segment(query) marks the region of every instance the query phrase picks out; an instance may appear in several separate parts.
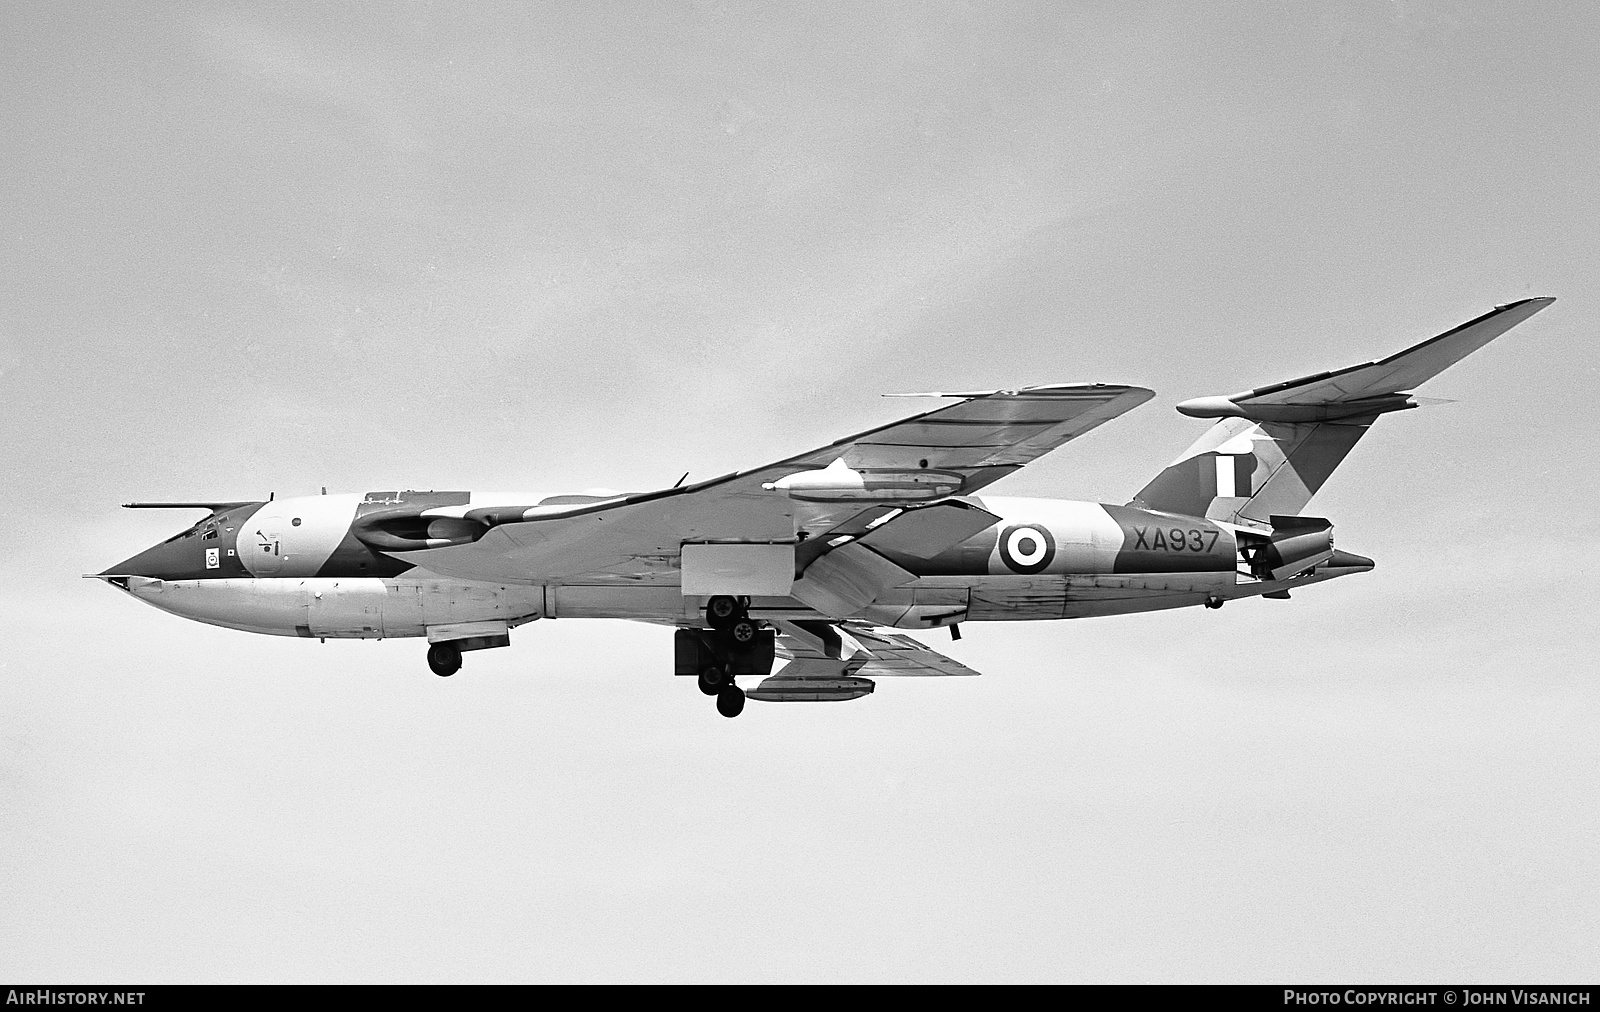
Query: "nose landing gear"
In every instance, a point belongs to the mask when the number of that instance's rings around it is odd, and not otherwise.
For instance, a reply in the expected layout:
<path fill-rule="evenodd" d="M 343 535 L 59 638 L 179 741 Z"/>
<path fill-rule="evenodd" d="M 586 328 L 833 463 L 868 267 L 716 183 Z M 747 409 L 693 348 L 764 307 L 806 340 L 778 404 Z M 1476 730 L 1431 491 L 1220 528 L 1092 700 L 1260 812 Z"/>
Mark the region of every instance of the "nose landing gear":
<path fill-rule="evenodd" d="M 462 665 L 461 651 L 456 643 L 450 642 L 440 642 L 430 645 L 427 655 L 428 665 L 437 676 L 449 677 L 458 671 Z"/>
<path fill-rule="evenodd" d="M 505 647 L 510 645 L 509 626 L 503 622 L 484 622 L 428 627 L 430 643 L 427 653 L 428 666 L 438 676 L 449 677 L 462 668 L 462 654 L 469 651 Z"/>

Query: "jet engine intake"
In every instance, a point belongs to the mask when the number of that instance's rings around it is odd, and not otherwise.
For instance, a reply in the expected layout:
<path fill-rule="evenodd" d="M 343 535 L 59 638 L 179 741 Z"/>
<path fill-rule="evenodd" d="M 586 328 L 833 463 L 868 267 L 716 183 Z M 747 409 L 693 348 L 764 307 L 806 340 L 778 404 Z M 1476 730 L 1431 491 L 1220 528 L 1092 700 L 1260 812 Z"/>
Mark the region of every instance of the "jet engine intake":
<path fill-rule="evenodd" d="M 420 550 L 473 543 L 489 529 L 475 520 L 447 517 L 429 517 L 416 514 L 378 513 L 359 518 L 352 524 L 352 532 L 356 538 L 375 550 L 388 552 Z"/>

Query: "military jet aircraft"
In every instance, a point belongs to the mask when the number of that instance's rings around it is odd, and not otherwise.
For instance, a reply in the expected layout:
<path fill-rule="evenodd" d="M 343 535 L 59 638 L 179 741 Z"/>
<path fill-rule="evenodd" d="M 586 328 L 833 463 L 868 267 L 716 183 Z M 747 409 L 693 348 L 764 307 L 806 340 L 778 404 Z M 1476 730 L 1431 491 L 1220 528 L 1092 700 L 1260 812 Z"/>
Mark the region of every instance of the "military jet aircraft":
<path fill-rule="evenodd" d="M 625 618 L 675 627 L 674 671 L 694 678 L 724 716 L 737 716 L 748 699 L 776 702 L 846 700 L 872 693 L 876 676 L 970 676 L 977 673 L 898 630 L 946 627 L 959 639 L 960 623 L 1080 618 L 1269 598 L 1373 568 L 1373 560 L 1334 548 L 1331 521 L 1302 514 L 1312 497 L 1379 416 L 1427 403 L 1416 387 L 1553 302 L 1539 298 L 1514 302 L 1382 360 L 1177 405 L 1182 414 L 1219 421 L 1124 505 L 977 494 L 1035 459 L 1153 397 L 1150 390 L 1127 385 L 1073 384 L 933 395 L 955 402 L 750 471 L 650 492 L 481 498 L 468 492 L 382 491 L 248 501 L 129 503 L 130 508 L 197 508 L 207 513 L 195 526 L 95 576 L 155 607 L 197 621 L 259 633 L 316 638 L 426 637 L 428 665 L 441 677 L 457 672 L 464 652 L 508 646 L 513 628 L 544 618 Z"/>

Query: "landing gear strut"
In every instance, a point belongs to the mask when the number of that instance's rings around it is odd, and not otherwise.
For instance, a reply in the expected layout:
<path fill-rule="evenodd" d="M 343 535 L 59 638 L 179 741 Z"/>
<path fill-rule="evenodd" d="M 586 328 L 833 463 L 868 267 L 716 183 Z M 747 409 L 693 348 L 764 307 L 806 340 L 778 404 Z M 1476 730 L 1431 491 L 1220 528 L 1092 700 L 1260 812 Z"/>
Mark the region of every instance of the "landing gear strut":
<path fill-rule="evenodd" d="M 710 648 L 703 653 L 698 675 L 698 685 L 703 694 L 716 696 L 718 713 L 730 718 L 741 714 L 745 703 L 745 695 L 735 682 L 735 671 L 749 671 L 751 653 L 760 635 L 759 625 L 748 614 L 749 598 L 718 595 L 707 601 L 705 613 L 707 623 L 713 631 L 706 644 Z"/>
<path fill-rule="evenodd" d="M 434 673 L 442 677 L 448 677 L 457 672 L 462 666 L 461 650 L 454 642 L 439 642 L 430 645 L 427 655 L 428 664 Z"/>

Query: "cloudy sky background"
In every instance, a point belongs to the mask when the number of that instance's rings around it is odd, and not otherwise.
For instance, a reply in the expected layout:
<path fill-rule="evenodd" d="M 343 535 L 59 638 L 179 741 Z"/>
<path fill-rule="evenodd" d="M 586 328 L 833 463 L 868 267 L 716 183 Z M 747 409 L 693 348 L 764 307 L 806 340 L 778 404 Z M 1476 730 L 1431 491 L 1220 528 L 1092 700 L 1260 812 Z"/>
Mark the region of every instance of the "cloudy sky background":
<path fill-rule="evenodd" d="M 1600 975 L 1600 712 L 1594 399 L 1600 226 L 1600 15 L 1591 4 L 1280 3 L 1205 5 L 709 4 L 215 6 L 208 9 L 25 3 L 0 6 L 0 503 L 12 531 L 0 553 L 0 600 L 11 635 L 0 660 L 0 976 L 64 981 L 663 980 L 1574 980 Z M 618 622 L 539 622 L 446 681 L 428 674 L 417 642 L 309 644 L 188 624 L 82 579 L 193 520 L 117 509 L 118 502 L 417 487 L 540 491 L 653 487 L 755 465 L 891 419 L 909 407 L 879 392 L 1096 380 L 1150 385 L 1158 399 L 996 486 L 997 493 L 1124 501 L 1202 430 L 1171 404 L 1378 357 L 1519 297 L 1561 301 L 1425 388 L 1459 402 L 1383 420 L 1312 504 L 1378 570 L 1274 602 L 1072 623 L 968 626 L 961 643 L 928 637 L 985 678 L 890 682 L 848 706 L 754 705 L 730 722 L 670 669 L 670 633 Z"/>

